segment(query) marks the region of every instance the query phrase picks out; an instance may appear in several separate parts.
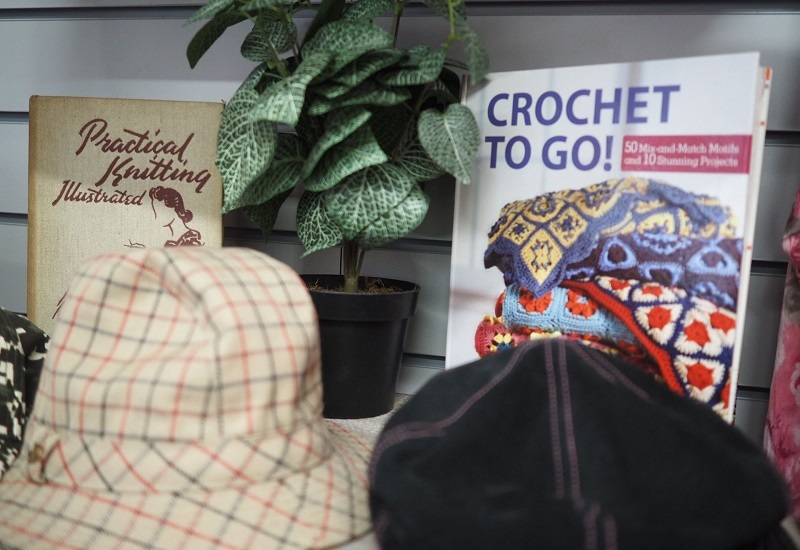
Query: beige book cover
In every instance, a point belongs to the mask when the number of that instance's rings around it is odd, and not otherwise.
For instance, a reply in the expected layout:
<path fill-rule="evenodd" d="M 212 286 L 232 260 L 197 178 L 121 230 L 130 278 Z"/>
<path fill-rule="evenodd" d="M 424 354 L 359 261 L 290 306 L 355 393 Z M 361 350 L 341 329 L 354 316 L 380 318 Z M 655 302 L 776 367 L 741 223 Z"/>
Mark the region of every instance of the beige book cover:
<path fill-rule="evenodd" d="M 215 165 L 217 136 L 223 103 L 93 98 L 32 96 L 30 100 L 28 222 L 28 317 L 45 331 L 52 332 L 60 301 L 80 263 L 91 256 L 123 248 L 178 246 L 222 246 L 222 188 L 220 175 Z"/>

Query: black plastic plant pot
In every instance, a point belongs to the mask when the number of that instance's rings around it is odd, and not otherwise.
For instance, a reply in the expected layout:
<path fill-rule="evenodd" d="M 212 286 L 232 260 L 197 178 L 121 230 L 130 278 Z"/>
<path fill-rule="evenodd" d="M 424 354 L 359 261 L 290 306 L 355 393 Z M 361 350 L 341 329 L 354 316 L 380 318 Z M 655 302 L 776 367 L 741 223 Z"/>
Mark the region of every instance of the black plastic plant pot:
<path fill-rule="evenodd" d="M 322 370 L 324 405 L 323 415 L 328 418 L 368 418 L 386 413 L 393 409 L 407 328 L 408 320 L 414 313 L 420 286 L 410 282 L 381 278 L 384 286 L 399 290 L 391 292 L 370 292 L 348 293 L 329 289 L 342 288 L 344 278 L 339 275 L 303 275 L 302 277 L 309 289 L 319 320 L 322 354 Z M 366 279 L 359 278 L 360 287 L 364 288 Z"/>

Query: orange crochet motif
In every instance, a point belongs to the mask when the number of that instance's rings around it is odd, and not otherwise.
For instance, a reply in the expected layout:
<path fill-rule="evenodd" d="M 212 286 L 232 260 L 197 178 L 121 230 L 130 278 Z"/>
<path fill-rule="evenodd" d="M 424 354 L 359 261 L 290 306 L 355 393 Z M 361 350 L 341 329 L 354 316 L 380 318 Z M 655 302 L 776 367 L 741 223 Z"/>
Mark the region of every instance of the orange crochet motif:
<path fill-rule="evenodd" d="M 583 293 L 571 289 L 567 291 L 567 298 L 568 298 L 566 306 L 571 313 L 588 318 L 595 314 L 598 308 L 597 303 Z"/>

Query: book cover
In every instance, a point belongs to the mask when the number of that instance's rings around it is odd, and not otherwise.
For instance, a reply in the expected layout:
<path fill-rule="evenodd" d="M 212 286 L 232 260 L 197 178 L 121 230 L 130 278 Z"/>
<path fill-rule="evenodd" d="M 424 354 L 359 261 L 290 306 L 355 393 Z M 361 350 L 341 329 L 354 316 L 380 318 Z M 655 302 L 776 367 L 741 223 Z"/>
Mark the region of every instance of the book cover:
<path fill-rule="evenodd" d="M 223 103 L 68 97 L 32 96 L 30 100 L 28 218 L 28 317 L 45 332 L 51 332 L 60 301 L 80 263 L 91 256 L 125 247 L 202 246 L 222 246 L 222 179 L 215 165 L 217 136 Z"/>
<path fill-rule="evenodd" d="M 481 142 L 471 184 L 456 186 L 446 367 L 450 369 L 531 339 L 557 336 L 573 338 L 637 362 L 676 392 L 701 401 L 731 422 L 737 377 L 765 131 L 771 71 L 760 67 L 758 52 L 686 58 L 493 73 L 481 86 L 467 90 L 464 101 L 478 117 Z"/>

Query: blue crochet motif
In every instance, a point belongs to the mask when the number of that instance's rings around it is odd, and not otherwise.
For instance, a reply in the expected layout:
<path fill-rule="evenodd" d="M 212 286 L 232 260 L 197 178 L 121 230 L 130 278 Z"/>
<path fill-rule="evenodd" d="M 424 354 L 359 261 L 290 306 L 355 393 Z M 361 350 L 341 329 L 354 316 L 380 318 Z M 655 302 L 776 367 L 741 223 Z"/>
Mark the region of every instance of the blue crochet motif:
<path fill-rule="evenodd" d="M 736 300 L 729 294 L 719 289 L 717 285 L 711 281 L 702 281 L 687 289 L 689 293 L 695 296 L 706 298 L 713 303 L 732 309 L 736 309 Z M 737 283 L 738 281 L 738 273 L 737 275 Z"/>
<path fill-rule="evenodd" d="M 512 284 L 506 288 L 502 311 L 504 324 L 510 329 L 538 329 L 549 332 L 559 331 L 566 334 L 592 335 L 602 339 L 632 343 L 637 342 L 636 338 L 624 323 L 600 305 L 595 303 L 597 309 L 594 314 L 589 317 L 572 313 L 568 307 L 568 290 L 562 287 L 557 287 L 549 291 L 552 299 L 548 307 L 542 312 L 532 311 L 528 312 L 519 300 L 526 291 L 517 284 Z M 581 296 L 581 301 L 587 301 L 585 297 Z"/>
<path fill-rule="evenodd" d="M 680 264 L 673 262 L 643 262 L 638 266 L 638 270 L 641 276 L 641 280 L 647 281 L 656 280 L 655 272 L 666 273 L 670 274 L 670 281 L 666 284 L 669 286 L 674 286 L 678 285 L 682 278 L 684 273 L 684 267 Z"/>
<path fill-rule="evenodd" d="M 564 277 L 568 280 L 578 280 L 599 275 L 611 276 L 627 280 L 650 281 L 663 285 L 683 288 L 695 296 L 709 300 L 716 304 L 735 309 L 740 277 L 739 266 L 741 255 L 742 240 L 737 238 L 717 238 L 683 237 L 671 240 L 674 246 L 663 246 L 664 241 L 635 233 L 601 238 L 596 248 L 583 260 L 568 266 Z"/>
<path fill-rule="evenodd" d="M 671 255 L 676 253 L 689 247 L 694 242 L 691 238 L 669 233 L 641 232 L 643 233 L 633 233 L 632 237 L 635 244 L 640 247 L 651 249 L 661 255 Z"/>
<path fill-rule="evenodd" d="M 634 267 L 637 262 L 636 252 L 631 247 L 618 238 L 614 237 L 609 239 L 603 244 L 597 266 L 602 270 L 623 269 L 628 269 Z M 610 253 L 612 249 L 617 253 L 623 253 L 625 258 L 617 259 L 611 257 Z"/>
<path fill-rule="evenodd" d="M 719 245 L 719 240 L 714 240 L 694 254 L 687 262 L 687 269 L 695 273 L 731 276 L 736 278 L 737 284 L 739 279 L 739 258 L 735 258 L 723 250 Z"/>

